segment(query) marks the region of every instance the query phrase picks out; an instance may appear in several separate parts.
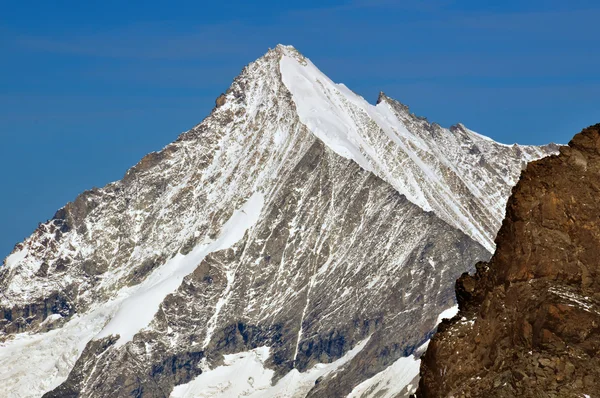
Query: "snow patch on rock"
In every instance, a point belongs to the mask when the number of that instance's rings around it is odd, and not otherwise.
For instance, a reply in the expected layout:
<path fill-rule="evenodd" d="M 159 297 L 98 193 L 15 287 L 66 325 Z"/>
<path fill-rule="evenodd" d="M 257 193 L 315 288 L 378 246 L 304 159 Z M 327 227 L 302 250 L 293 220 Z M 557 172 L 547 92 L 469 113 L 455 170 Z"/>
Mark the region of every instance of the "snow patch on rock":
<path fill-rule="evenodd" d="M 436 324 L 437 324 L 441 323 L 443 319 L 450 319 L 454 317 L 457 314 L 459 310 L 458 305 L 454 305 L 454 306 L 447 309 L 440 313 L 437 319 Z"/>
<path fill-rule="evenodd" d="M 418 376 L 420 367 L 420 360 L 411 355 L 411 356 L 401 358 L 396 361 L 390 366 L 378 374 L 356 386 L 348 396 L 348 398 L 394 398 L 408 387 L 408 393 L 414 393 L 417 386 L 409 386 L 409 383 Z"/>
<path fill-rule="evenodd" d="M 5 261 L 5 266 L 9 268 L 13 267 L 21 261 L 26 257 L 28 252 L 27 248 L 22 248 L 22 249 L 15 252 L 8 256 Z"/>

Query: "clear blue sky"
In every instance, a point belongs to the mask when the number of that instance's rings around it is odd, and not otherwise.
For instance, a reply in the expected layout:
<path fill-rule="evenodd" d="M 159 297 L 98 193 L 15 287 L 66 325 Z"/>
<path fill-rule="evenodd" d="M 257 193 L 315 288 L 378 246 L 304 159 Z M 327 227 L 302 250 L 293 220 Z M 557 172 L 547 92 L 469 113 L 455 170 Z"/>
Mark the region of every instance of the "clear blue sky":
<path fill-rule="evenodd" d="M 374 103 L 380 90 L 410 106 L 413 111 L 445 126 L 460 122 L 477 131 L 505 143 L 539 144 L 554 141 L 564 143 L 583 127 L 600 121 L 600 5 L 598 1 L 393 1 L 385 0 L 325 1 L 186 1 L 172 2 L 144 1 L 0 1 L 0 206 L 3 212 L 0 234 L 0 258 L 33 230 L 39 221 L 44 221 L 83 190 L 118 179 L 146 153 L 161 148 L 208 115 L 217 96 L 226 89 L 243 66 L 279 43 L 294 45 L 335 81 L 342 82 Z"/>

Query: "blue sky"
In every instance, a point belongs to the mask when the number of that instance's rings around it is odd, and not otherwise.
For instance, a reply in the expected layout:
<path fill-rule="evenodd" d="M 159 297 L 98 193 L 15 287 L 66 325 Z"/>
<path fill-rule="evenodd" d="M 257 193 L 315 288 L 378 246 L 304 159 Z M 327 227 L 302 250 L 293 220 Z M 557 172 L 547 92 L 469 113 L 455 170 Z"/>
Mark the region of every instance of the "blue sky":
<path fill-rule="evenodd" d="M 82 191 L 118 179 L 146 153 L 161 148 L 208 115 L 217 96 L 226 89 L 242 67 L 279 43 L 292 44 L 335 81 L 342 82 L 373 103 L 380 90 L 410 106 L 413 111 L 445 126 L 458 122 L 504 143 L 542 144 L 551 141 L 565 143 L 582 128 L 600 121 L 600 31 L 600 4 L 596 1 L 399 1 L 379 0 L 282 2 L 278 1 L 179 2 L 67 1 L 36 1 L 20 2 L 0 0 L 0 183 L 4 225 L 0 230 L 0 258 L 32 232 L 38 222 L 51 218 L 55 211 Z"/>

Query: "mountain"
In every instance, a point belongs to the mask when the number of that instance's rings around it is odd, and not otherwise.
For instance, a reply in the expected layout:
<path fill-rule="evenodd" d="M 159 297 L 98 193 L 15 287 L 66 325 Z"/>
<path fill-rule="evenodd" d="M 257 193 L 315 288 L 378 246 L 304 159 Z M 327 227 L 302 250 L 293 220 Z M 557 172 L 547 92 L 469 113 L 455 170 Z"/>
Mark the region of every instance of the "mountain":
<path fill-rule="evenodd" d="M 207 118 L 159 152 L 149 154 L 127 172 L 122 180 L 81 194 L 15 248 L 0 270 L 1 347 L 0 352 L 0 396 L 86 397 L 289 396 L 368 396 L 384 389 L 390 394 L 406 394 L 416 387 L 418 356 L 444 313 L 455 305 L 453 282 L 479 260 L 489 260 L 508 194 L 526 162 L 555 152 L 557 146 L 536 147 L 498 144 L 459 125 L 446 129 L 410 114 L 408 108 L 382 94 L 374 106 L 341 85 L 335 84 L 292 47 L 279 46 L 244 68 Z"/>
<path fill-rule="evenodd" d="M 476 275 L 463 274 L 455 285 L 460 311 L 452 320 L 443 322 L 429 345 L 422 362 L 420 387 L 417 396 L 424 397 L 466 396 L 471 397 L 594 397 L 600 390 L 600 201 L 600 123 L 577 134 L 567 146 L 561 148 L 559 154 L 529 164 L 508 201 L 506 217 L 496 239 L 497 249 L 490 262 L 478 264 Z"/>

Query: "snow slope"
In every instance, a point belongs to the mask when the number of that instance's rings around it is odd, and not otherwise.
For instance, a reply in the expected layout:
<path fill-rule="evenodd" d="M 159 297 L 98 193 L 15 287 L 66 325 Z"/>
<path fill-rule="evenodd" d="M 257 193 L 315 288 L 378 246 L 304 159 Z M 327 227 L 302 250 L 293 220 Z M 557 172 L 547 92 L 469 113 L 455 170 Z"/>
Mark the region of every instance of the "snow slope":
<path fill-rule="evenodd" d="M 447 222 L 463 231 L 493 252 L 495 235 L 504 215 L 505 198 L 509 193 L 505 187 L 514 185 L 525 163 L 553 152 L 556 148 L 543 149 L 538 147 L 512 146 L 497 143 L 460 125 L 451 130 L 427 122 L 408 113 L 407 107 L 383 95 L 377 105 L 372 105 L 342 84 L 335 84 L 309 60 L 290 47 L 281 47 L 284 54 L 280 63 L 283 82 L 292 94 L 300 119 L 314 134 L 339 155 L 354 160 L 364 169 L 373 172 L 391 184 L 411 201 L 427 211 L 433 211 Z"/>
<path fill-rule="evenodd" d="M 417 386 L 409 384 L 418 376 L 420 367 L 420 360 L 412 355 L 408 357 L 403 357 L 398 360 L 381 372 L 357 385 L 348 396 L 348 398 L 368 398 L 372 397 L 383 398 L 395 398 L 405 390 L 409 393 L 414 393 Z"/>
<path fill-rule="evenodd" d="M 253 398 L 304 398 L 314 385 L 317 379 L 333 374 L 345 364 L 354 358 L 367 344 L 368 338 L 359 343 L 342 357 L 334 362 L 317 364 L 305 372 L 300 372 L 294 369 L 272 386 L 271 381 L 274 371 L 265 368 L 265 363 L 269 356 L 269 347 L 262 347 L 246 352 L 230 355 L 225 355 L 224 364 L 214 369 L 206 369 L 205 372 L 189 383 L 177 386 L 171 394 L 171 398 L 216 398 L 239 397 L 243 396 Z"/>
<path fill-rule="evenodd" d="M 13 339 L 0 344 L 0 397 L 18 398 L 39 397 L 45 392 L 52 390 L 65 380 L 87 344 L 101 329 L 115 311 L 116 305 L 112 302 L 81 316 L 76 316 L 63 326 L 47 332 L 38 334 L 22 333 L 15 335 Z"/>

